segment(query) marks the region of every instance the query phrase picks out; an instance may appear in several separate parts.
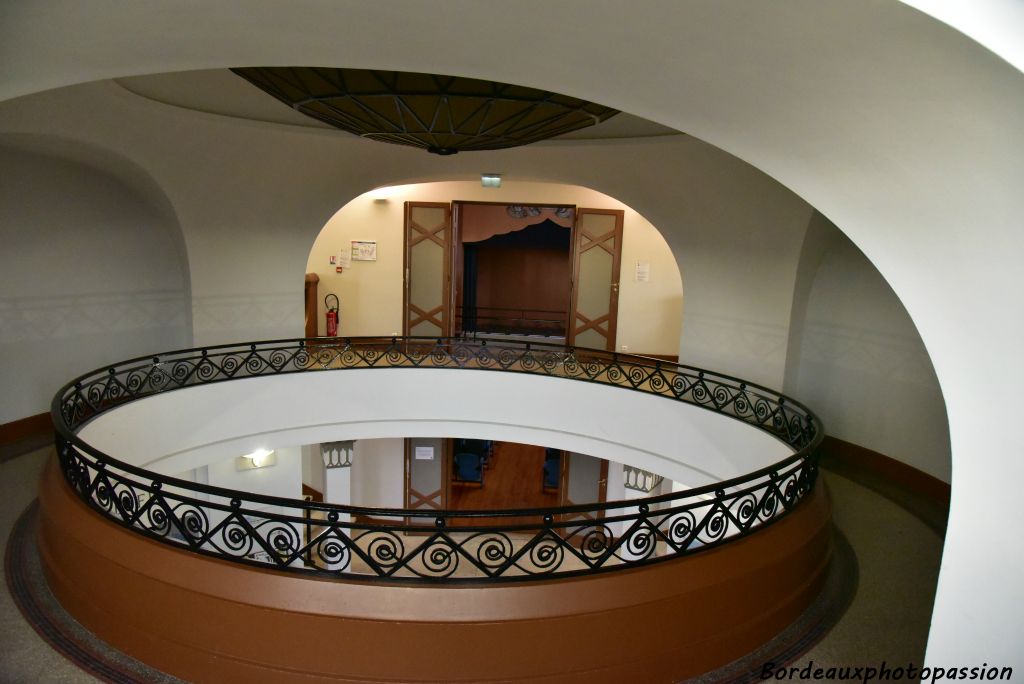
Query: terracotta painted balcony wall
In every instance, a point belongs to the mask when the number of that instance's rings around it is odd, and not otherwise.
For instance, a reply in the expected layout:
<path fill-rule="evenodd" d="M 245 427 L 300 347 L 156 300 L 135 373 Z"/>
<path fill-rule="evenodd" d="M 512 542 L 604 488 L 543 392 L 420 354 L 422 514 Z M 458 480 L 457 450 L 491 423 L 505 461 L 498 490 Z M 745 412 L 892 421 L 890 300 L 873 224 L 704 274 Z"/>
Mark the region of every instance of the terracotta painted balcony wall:
<path fill-rule="evenodd" d="M 573 682 L 674 681 L 723 665 L 771 638 L 800 614 L 819 592 L 831 552 L 830 509 L 826 490 L 819 484 L 789 516 L 743 539 L 686 558 L 584 578 L 480 586 L 391 584 L 328 580 L 248 567 L 192 554 L 141 537 L 96 514 L 72 494 L 54 461 L 48 466 L 41 487 L 40 553 L 50 586 L 64 607 L 99 638 L 160 669 L 194 682 L 446 682 L 523 681 Z"/>

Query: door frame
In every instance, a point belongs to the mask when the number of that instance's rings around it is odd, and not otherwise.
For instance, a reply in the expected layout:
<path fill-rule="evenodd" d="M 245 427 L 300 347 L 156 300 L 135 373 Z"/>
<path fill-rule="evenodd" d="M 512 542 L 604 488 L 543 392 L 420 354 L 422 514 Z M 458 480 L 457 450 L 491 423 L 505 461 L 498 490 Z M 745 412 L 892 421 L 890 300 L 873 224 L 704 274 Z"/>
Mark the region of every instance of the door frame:
<path fill-rule="evenodd" d="M 410 326 L 411 248 L 422 241 L 431 238 L 437 231 L 422 235 L 414 241 L 410 240 L 413 209 L 418 207 L 429 208 L 441 208 L 445 211 L 447 231 L 446 244 L 440 246 L 447 252 L 442 256 L 443 276 L 441 303 L 441 314 L 440 337 L 452 336 L 453 326 L 453 319 L 450 294 L 452 289 L 451 255 L 453 251 L 453 227 L 451 203 L 406 201 L 404 205 L 403 226 L 403 308 L 402 333 L 404 337 L 410 336 Z M 422 234 L 429 230 L 416 224 Z"/>
<path fill-rule="evenodd" d="M 617 219 L 614 230 L 615 248 L 612 254 L 612 273 L 611 292 L 609 300 L 608 331 L 606 338 L 606 351 L 615 352 L 617 341 L 617 328 L 622 247 L 624 228 L 624 209 L 601 209 L 582 207 L 577 207 L 574 221 L 572 283 L 572 290 L 570 306 L 570 318 L 566 336 L 566 345 L 575 347 L 577 308 L 580 274 L 580 258 L 584 250 L 580 250 L 579 243 L 582 233 L 579 229 L 581 214 L 610 215 Z M 601 248 L 598 242 L 594 242 L 589 248 Z"/>
<path fill-rule="evenodd" d="M 440 440 L 442 444 L 440 463 L 441 471 L 441 486 L 438 492 L 426 493 L 415 492 L 417 499 L 417 504 L 426 503 L 428 507 L 439 512 L 447 510 L 450 499 L 451 477 L 451 440 L 444 438 L 435 438 Z M 411 471 L 413 460 L 411 439 L 436 439 L 434 438 L 415 438 L 405 437 L 403 441 L 403 452 L 404 456 L 403 471 L 403 507 L 407 509 L 413 508 L 411 501 Z M 434 506 L 428 500 L 439 494 L 440 501 L 439 506 Z M 407 525 L 428 524 L 413 522 L 421 518 L 407 518 L 405 522 Z"/>

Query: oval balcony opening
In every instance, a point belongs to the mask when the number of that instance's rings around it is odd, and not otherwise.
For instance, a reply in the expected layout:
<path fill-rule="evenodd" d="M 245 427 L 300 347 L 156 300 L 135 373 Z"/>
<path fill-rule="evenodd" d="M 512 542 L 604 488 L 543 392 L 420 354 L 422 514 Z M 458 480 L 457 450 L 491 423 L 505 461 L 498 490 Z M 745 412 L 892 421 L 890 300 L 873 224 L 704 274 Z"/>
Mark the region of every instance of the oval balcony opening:
<path fill-rule="evenodd" d="M 53 401 L 61 466 L 66 481 L 88 506 L 133 532 L 194 553 L 285 571 L 358 580 L 490 582 L 519 581 L 608 572 L 677 558 L 748 535 L 791 512 L 815 485 L 814 449 L 823 435 L 818 421 L 807 408 L 768 389 L 715 373 L 642 357 L 540 344 L 458 339 L 362 338 L 333 341 L 291 340 L 189 350 L 125 362 L 81 377 L 64 388 Z M 402 374 L 452 374 L 486 380 L 501 372 L 506 382 L 541 381 L 559 389 L 631 393 L 666 410 L 690 412 L 676 418 L 691 424 L 695 417 L 737 421 L 732 431 L 767 436 L 785 456 L 738 475 L 714 480 L 713 468 L 675 463 L 683 481 L 713 480 L 678 491 L 638 499 L 535 508 L 473 511 L 421 507 L 389 508 L 326 504 L 233 490 L 169 476 L 192 458 L 234 444 L 213 432 L 203 447 L 169 449 L 159 443 L 160 427 L 143 414 L 161 399 L 190 404 L 203 389 L 226 390 L 271 380 L 330 381 L 335 388 L 351 384 L 359 397 L 372 404 L 372 380 Z M 388 436 L 406 429 L 381 415 L 347 425 L 361 437 Z M 644 468 L 666 455 L 643 448 L 625 452 L 621 462 L 640 471 L 664 473 L 664 468 Z M 151 460 L 140 466 L 138 447 L 123 428 L 128 423 L 145 426 Z M 312 418 L 302 428 L 339 437 L 338 427 Z M 497 427 L 480 423 L 463 433 L 469 439 Z M 582 435 L 569 432 L 551 438 L 574 446 Z M 537 428 L 520 424 L 508 434 L 537 434 Z M 594 445 L 603 456 L 617 443 L 614 438 Z M 297 425 L 289 424 L 276 432 L 294 436 Z M 119 443 L 133 453 L 118 453 L 109 447 Z M 434 382 L 439 402 L 445 380 Z M 186 415 L 175 409 L 175 429 Z M 424 426 L 430 433 L 444 426 Z M 244 417 L 245 405 L 234 403 Z M 274 381 L 272 392 L 285 387 Z"/>
<path fill-rule="evenodd" d="M 566 681 L 674 681 L 721 667 L 778 635 L 812 605 L 825 585 L 832 547 L 828 498 L 816 485 L 821 423 L 806 407 L 769 389 L 716 373 L 640 356 L 536 342 L 485 338 L 298 338 L 190 349 L 130 360 L 85 374 L 64 387 L 52 402 L 58 455 L 45 472 L 40 491 L 40 557 L 52 593 L 77 621 L 105 641 L 148 664 L 191 681 L 470 681 L 560 678 Z M 435 494 L 446 476 L 471 493 L 485 458 L 503 458 L 486 443 L 536 449 L 536 478 L 565 494 L 515 507 Z M 404 497 L 365 493 L 370 477 L 358 467 L 387 463 L 405 484 Z M 300 468 L 314 457 L 324 466 L 322 490 L 281 497 L 307 481 Z M 292 472 L 289 490 L 258 484 L 261 473 Z M 577 475 L 556 483 L 552 471 L 556 453 Z M 276 649 L 232 634 L 274 633 Z M 417 644 L 380 659 L 381 643 Z M 605 497 L 579 485 L 587 476 L 591 486 L 604 479 Z M 338 503 L 313 494 L 347 491 Z M 403 446 L 386 458 L 384 444 Z"/>

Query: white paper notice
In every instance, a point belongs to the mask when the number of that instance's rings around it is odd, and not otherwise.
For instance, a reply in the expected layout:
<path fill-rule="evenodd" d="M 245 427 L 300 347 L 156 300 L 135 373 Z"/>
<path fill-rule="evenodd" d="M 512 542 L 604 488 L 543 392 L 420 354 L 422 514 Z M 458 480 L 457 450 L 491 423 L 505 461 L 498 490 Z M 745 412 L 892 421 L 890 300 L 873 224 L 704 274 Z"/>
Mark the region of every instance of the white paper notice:
<path fill-rule="evenodd" d="M 351 267 L 352 262 L 352 258 L 351 251 L 346 250 L 342 250 L 338 258 L 338 266 L 345 268 Z"/>
<path fill-rule="evenodd" d="M 434 447 L 428 446 L 417 446 L 414 450 L 414 460 L 434 460 Z"/>
<path fill-rule="evenodd" d="M 649 282 L 650 278 L 650 262 L 642 261 L 636 261 L 635 274 L 635 282 Z"/>

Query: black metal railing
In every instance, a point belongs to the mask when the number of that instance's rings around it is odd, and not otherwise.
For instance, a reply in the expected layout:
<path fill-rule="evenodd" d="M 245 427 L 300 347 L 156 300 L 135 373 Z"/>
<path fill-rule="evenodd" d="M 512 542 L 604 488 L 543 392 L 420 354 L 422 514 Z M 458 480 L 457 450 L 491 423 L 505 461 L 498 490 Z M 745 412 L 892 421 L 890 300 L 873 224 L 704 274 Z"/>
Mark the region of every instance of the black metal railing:
<path fill-rule="evenodd" d="M 813 487 L 818 473 L 815 449 L 824 435 L 819 421 L 806 407 L 769 389 L 723 375 L 644 357 L 542 344 L 505 343 L 449 338 L 315 338 L 216 346 L 130 360 L 83 375 L 59 390 L 52 404 L 58 454 L 64 476 L 77 495 L 94 510 L 134 532 L 197 553 L 258 566 L 351 579 L 439 581 L 510 581 L 569 576 L 627 568 L 674 558 L 744 536 L 790 512 Z M 199 385 L 283 374 L 337 371 L 354 368 L 448 368 L 538 374 L 623 388 L 700 406 L 774 435 L 794 449 L 793 455 L 766 468 L 707 486 L 644 499 L 527 510 L 451 511 L 354 507 L 266 496 L 214 487 L 153 473 L 95 449 L 76 436 L 77 429 L 96 416 L 132 400 Z"/>

